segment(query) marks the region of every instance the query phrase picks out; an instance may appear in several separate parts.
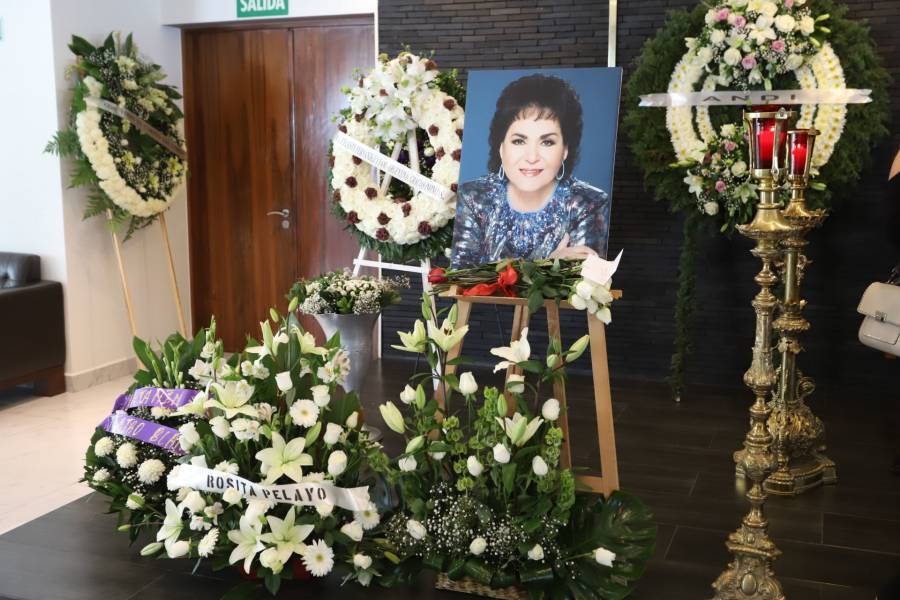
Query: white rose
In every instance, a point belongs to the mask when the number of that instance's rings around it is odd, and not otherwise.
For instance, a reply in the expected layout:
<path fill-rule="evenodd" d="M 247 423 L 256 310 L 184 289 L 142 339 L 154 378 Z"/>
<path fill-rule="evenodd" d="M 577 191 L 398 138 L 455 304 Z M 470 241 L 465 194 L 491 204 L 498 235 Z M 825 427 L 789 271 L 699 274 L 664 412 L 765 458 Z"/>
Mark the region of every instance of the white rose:
<path fill-rule="evenodd" d="M 594 557 L 596 562 L 601 565 L 609 567 L 612 567 L 614 561 L 616 557 L 616 554 L 602 547 L 599 547 L 594 550 Z"/>
<path fill-rule="evenodd" d="M 471 554 L 478 556 L 482 554 L 486 548 L 487 544 L 486 540 L 482 537 L 476 537 L 470 544 L 469 549 Z"/>
<path fill-rule="evenodd" d="M 743 161 L 736 161 L 731 167 L 731 171 L 734 176 L 739 177 L 747 172 L 747 164 Z"/>
<path fill-rule="evenodd" d="M 548 421 L 554 421 L 559 418 L 560 412 L 560 404 L 558 400 L 554 398 L 551 398 L 544 402 L 542 409 L 542 416 Z"/>
<path fill-rule="evenodd" d="M 260 565 L 271 570 L 275 574 L 280 573 L 283 569 L 283 562 L 280 560 L 278 550 L 274 547 L 270 547 L 260 553 L 259 558 Z"/>
<path fill-rule="evenodd" d="M 132 510 L 137 510 L 143 507 L 145 503 L 142 495 L 135 493 L 133 493 L 128 496 L 126 503 L 126 507 Z"/>
<path fill-rule="evenodd" d="M 339 425 L 335 423 L 328 423 L 326 427 L 326 431 L 323 437 L 324 442 L 328 445 L 333 445 L 338 442 L 340 437 L 343 432 L 343 428 Z"/>
<path fill-rule="evenodd" d="M 705 214 L 712 216 L 716 215 L 719 210 L 719 204 L 713 201 L 705 202 L 703 206 Z"/>
<path fill-rule="evenodd" d="M 527 555 L 530 560 L 538 561 L 543 560 L 544 556 L 544 552 L 540 544 L 536 544 L 528 551 Z"/>
<path fill-rule="evenodd" d="M 170 544 L 166 544 L 166 550 L 168 557 L 173 559 L 181 557 L 187 554 L 190 549 L 190 542 L 182 540 Z"/>
<path fill-rule="evenodd" d="M 319 515 L 324 518 L 330 515 L 334 508 L 334 504 L 327 502 L 323 502 L 315 505 L 316 510 Z"/>
<path fill-rule="evenodd" d="M 575 288 L 575 293 L 579 296 L 586 300 L 591 298 L 594 289 L 594 285 L 590 282 L 582 278 L 577 284 Z"/>
<path fill-rule="evenodd" d="M 796 54 L 790 54 L 785 62 L 785 67 L 789 70 L 795 70 L 800 67 L 803 63 L 803 59 L 802 55 Z"/>
<path fill-rule="evenodd" d="M 329 387 L 326 385 L 317 385 L 310 388 L 313 396 L 312 399 L 318 407 L 323 408 L 329 404 L 330 398 Z"/>
<path fill-rule="evenodd" d="M 760 8 L 760 12 L 764 15 L 768 17 L 773 17 L 778 13 L 778 8 L 776 4 L 772 2 L 764 2 Z"/>
<path fill-rule="evenodd" d="M 223 494 L 223 500 L 230 505 L 239 503 L 242 499 L 241 493 L 237 489 L 233 488 L 227 488 Z"/>
<path fill-rule="evenodd" d="M 190 492 L 183 502 L 184 505 L 189 509 L 191 513 L 197 513 L 201 511 L 206 507 L 206 503 L 202 496 L 198 491 L 195 490 Z"/>
<path fill-rule="evenodd" d="M 724 31 L 720 29 L 714 29 L 710 36 L 711 42 L 716 45 L 720 45 L 725 42 L 726 35 Z"/>
<path fill-rule="evenodd" d="M 466 372 L 461 375 L 459 383 L 460 392 L 465 395 L 472 395 L 476 393 L 478 389 L 478 386 L 472 372 Z"/>
<path fill-rule="evenodd" d="M 499 443 L 493 447 L 493 456 L 496 461 L 501 464 L 507 464 L 510 460 L 510 453 L 508 449 L 501 443 Z"/>
<path fill-rule="evenodd" d="M 545 476 L 548 472 L 548 465 L 541 456 L 534 456 L 532 462 L 532 469 L 535 474 L 539 477 Z"/>
<path fill-rule="evenodd" d="M 483 471 L 483 465 L 478 461 L 477 457 L 473 456 L 469 456 L 467 459 L 467 468 L 470 474 L 474 477 L 478 477 Z"/>
<path fill-rule="evenodd" d="M 200 439 L 200 435 L 196 430 L 196 426 L 192 421 L 183 425 L 179 429 L 179 444 L 183 451 L 189 451 Z"/>
<path fill-rule="evenodd" d="M 404 389 L 400 395 L 400 399 L 402 403 L 408 405 L 415 401 L 416 397 L 416 392 L 410 385 L 406 385 Z"/>
<path fill-rule="evenodd" d="M 429 455 L 435 460 L 441 460 L 446 456 L 446 452 L 429 452 Z"/>
<path fill-rule="evenodd" d="M 209 421 L 213 434 L 220 438 L 225 439 L 230 435 L 231 428 L 229 422 L 222 416 L 217 416 Z"/>
<path fill-rule="evenodd" d="M 293 388 L 293 383 L 291 379 L 291 375 L 289 371 L 285 371 L 277 374 L 276 377 L 276 382 L 278 387 L 282 392 L 286 392 Z"/>
<path fill-rule="evenodd" d="M 507 388 L 510 392 L 514 393 L 519 394 L 523 393 L 525 388 L 524 381 L 524 376 L 517 374 L 513 374 L 508 376 L 507 383 Z M 589 299 L 588 303 L 592 302 Z"/>
<path fill-rule="evenodd" d="M 345 426 L 349 429 L 355 429 L 358 424 L 358 411 L 355 411 L 349 415 L 345 422 Z"/>
<path fill-rule="evenodd" d="M 334 477 L 335 477 L 343 473 L 347 465 L 347 455 L 342 451 L 338 450 L 331 453 L 328 459 L 328 473 Z"/>
<path fill-rule="evenodd" d="M 402 458 L 398 461 L 398 466 L 402 472 L 410 472 L 415 470 L 417 466 L 417 462 L 414 456 L 410 456 Z"/>
<path fill-rule="evenodd" d="M 427 531 L 423 524 L 413 519 L 409 519 L 407 522 L 407 531 L 413 539 L 419 540 L 423 539 L 427 535 Z"/>
<path fill-rule="evenodd" d="M 776 28 L 780 31 L 784 33 L 790 33 L 796 28 L 797 24 L 796 20 L 790 15 L 780 15 L 775 18 L 774 24 Z"/>
<path fill-rule="evenodd" d="M 363 529 L 360 523 L 355 520 L 346 524 L 341 527 L 340 531 L 346 535 L 354 541 L 358 542 L 362 539 L 363 535 Z"/>
<path fill-rule="evenodd" d="M 354 566 L 360 569 L 364 570 L 369 568 L 372 563 L 372 558 L 364 554 L 357 553 L 353 556 L 353 560 Z"/>
<path fill-rule="evenodd" d="M 731 66 L 737 65 L 741 61 L 742 57 L 740 50 L 736 48 L 730 48 L 723 53 L 723 59 L 725 63 Z"/>
<path fill-rule="evenodd" d="M 576 294 L 572 294 L 569 298 L 569 303 L 577 310 L 585 310 L 587 306 L 585 299 L 580 296 Z"/>
<path fill-rule="evenodd" d="M 812 34 L 815 30 L 815 20 L 809 15 L 801 17 L 799 24 L 799 29 L 802 34 L 808 36 Z"/>

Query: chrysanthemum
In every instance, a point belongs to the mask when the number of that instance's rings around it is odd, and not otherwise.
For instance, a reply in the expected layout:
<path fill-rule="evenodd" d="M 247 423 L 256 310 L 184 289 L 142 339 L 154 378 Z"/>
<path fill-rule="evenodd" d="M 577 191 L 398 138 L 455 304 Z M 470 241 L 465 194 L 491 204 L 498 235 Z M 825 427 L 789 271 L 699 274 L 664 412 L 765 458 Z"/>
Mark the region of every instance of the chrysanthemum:
<path fill-rule="evenodd" d="M 323 577 L 332 571 L 334 563 L 334 551 L 322 540 L 317 540 L 311 544 L 308 544 L 302 554 L 302 558 L 305 568 L 314 576 L 319 577 Z"/>
<path fill-rule="evenodd" d="M 165 471 L 165 465 L 159 459 L 150 459 L 145 461 L 139 466 L 137 471 L 138 479 L 143 483 L 148 484 L 152 484 L 157 482 Z"/>

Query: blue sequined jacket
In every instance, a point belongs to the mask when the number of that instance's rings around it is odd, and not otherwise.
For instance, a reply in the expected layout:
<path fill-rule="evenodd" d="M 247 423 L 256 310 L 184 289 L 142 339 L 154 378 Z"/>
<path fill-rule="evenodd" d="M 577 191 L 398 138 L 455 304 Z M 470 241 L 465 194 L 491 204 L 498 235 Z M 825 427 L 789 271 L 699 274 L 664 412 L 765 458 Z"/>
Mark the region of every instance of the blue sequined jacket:
<path fill-rule="evenodd" d="M 506 180 L 493 174 L 460 184 L 457 197 L 457 210 L 453 237 L 452 268 L 473 266 L 506 258 L 525 258 L 533 260 L 547 258 L 559 244 L 567 232 L 570 237 L 569 245 L 586 245 L 596 250 L 601 257 L 606 257 L 609 227 L 610 203 L 608 193 L 569 176 L 559 182 L 550 200 L 541 209 L 531 212 L 521 212 L 511 207 L 507 198 Z"/>

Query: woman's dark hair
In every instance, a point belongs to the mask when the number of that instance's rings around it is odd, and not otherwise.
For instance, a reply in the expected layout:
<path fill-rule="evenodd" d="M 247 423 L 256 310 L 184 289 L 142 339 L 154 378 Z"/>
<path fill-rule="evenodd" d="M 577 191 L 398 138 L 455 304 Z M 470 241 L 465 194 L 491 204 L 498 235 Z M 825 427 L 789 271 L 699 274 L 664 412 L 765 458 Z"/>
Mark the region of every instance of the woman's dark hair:
<path fill-rule="evenodd" d="M 516 119 L 523 118 L 526 113 L 536 111 L 535 119 L 555 119 L 559 121 L 563 140 L 568 149 L 568 155 L 566 159 L 566 173 L 571 175 L 578 160 L 583 123 L 581 103 L 575 90 L 565 81 L 559 77 L 534 74 L 513 81 L 504 88 L 497 101 L 496 108 L 490 127 L 489 138 L 490 150 L 488 164 L 489 172 L 496 172 L 502 164 L 499 150 L 510 126 Z"/>

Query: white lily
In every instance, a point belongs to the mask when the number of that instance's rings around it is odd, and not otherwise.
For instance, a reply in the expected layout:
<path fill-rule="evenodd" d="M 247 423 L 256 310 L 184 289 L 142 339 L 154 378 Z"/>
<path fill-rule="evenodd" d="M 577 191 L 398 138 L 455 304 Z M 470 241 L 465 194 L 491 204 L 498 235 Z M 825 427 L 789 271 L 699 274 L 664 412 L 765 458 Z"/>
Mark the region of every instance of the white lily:
<path fill-rule="evenodd" d="M 528 332 L 528 328 L 524 328 L 519 339 L 512 342 L 511 346 L 492 348 L 489 353 L 504 359 L 494 367 L 494 373 L 520 362 L 529 361 L 531 350 L 527 338 Z"/>
<path fill-rule="evenodd" d="M 262 541 L 276 546 L 279 560 L 282 564 L 286 564 L 292 554 L 299 554 L 306 544 L 302 543 L 314 529 L 314 525 L 295 525 L 295 507 L 291 507 L 284 519 L 271 516 L 266 517 L 271 532 L 259 536 Z"/>
<path fill-rule="evenodd" d="M 165 505 L 166 514 L 162 526 L 157 533 L 156 540 L 168 544 L 175 542 L 183 529 L 184 523 L 182 519 L 183 507 L 181 504 L 176 505 L 171 499 L 167 499 Z"/>
<path fill-rule="evenodd" d="M 311 354 L 323 356 L 329 353 L 327 349 L 317 345 L 313 334 L 306 332 L 295 326 L 292 329 L 292 333 L 297 337 L 300 344 L 300 350 L 301 354 Z"/>
<path fill-rule="evenodd" d="M 174 416 L 199 415 L 204 415 L 205 413 L 206 403 L 208 399 L 206 392 L 201 391 L 195 395 L 189 403 L 183 405 L 171 414 Z"/>
<path fill-rule="evenodd" d="M 427 347 L 427 342 L 428 336 L 426 332 L 425 327 L 421 320 L 417 320 L 414 325 L 413 332 L 398 332 L 402 345 L 392 345 L 392 348 L 408 352 L 421 353 L 425 351 Z"/>
<path fill-rule="evenodd" d="M 227 419 L 231 419 L 240 413 L 256 418 L 257 410 L 255 406 L 248 403 L 254 392 L 254 386 L 249 385 L 244 379 L 239 381 L 228 381 L 223 385 L 217 382 L 212 383 L 212 388 L 215 392 L 215 398 L 208 399 L 205 403 L 205 408 L 218 408 L 223 410 Z"/>
<path fill-rule="evenodd" d="M 444 352 L 448 352 L 457 345 L 466 336 L 468 329 L 468 325 L 458 328 L 448 319 L 444 319 L 439 329 L 433 321 L 428 321 L 428 335 Z"/>
<path fill-rule="evenodd" d="M 246 516 L 240 517 L 239 530 L 232 530 L 228 532 L 227 536 L 230 541 L 236 545 L 229 557 L 229 564 L 232 564 L 242 559 L 244 560 L 243 567 L 244 571 L 249 574 L 251 565 L 254 558 L 258 552 L 262 551 L 265 547 L 261 539 L 261 533 L 262 523 L 257 519 L 252 519 Z"/>
<path fill-rule="evenodd" d="M 284 438 L 277 432 L 272 432 L 272 446 L 256 453 L 255 457 L 262 463 L 261 472 L 266 475 L 265 483 L 270 484 L 276 481 L 280 476 L 286 475 L 297 483 L 302 481 L 302 466 L 309 466 L 313 464 L 313 459 L 309 454 L 303 453 L 306 441 L 303 437 L 294 438 L 289 442 L 285 442 Z"/>
<path fill-rule="evenodd" d="M 539 417 L 535 417 L 529 421 L 520 413 L 516 412 L 512 418 L 506 417 L 507 418 L 496 417 L 497 422 L 504 430 L 507 436 L 513 444 L 520 447 L 526 443 L 536 432 L 544 420 Z"/>

